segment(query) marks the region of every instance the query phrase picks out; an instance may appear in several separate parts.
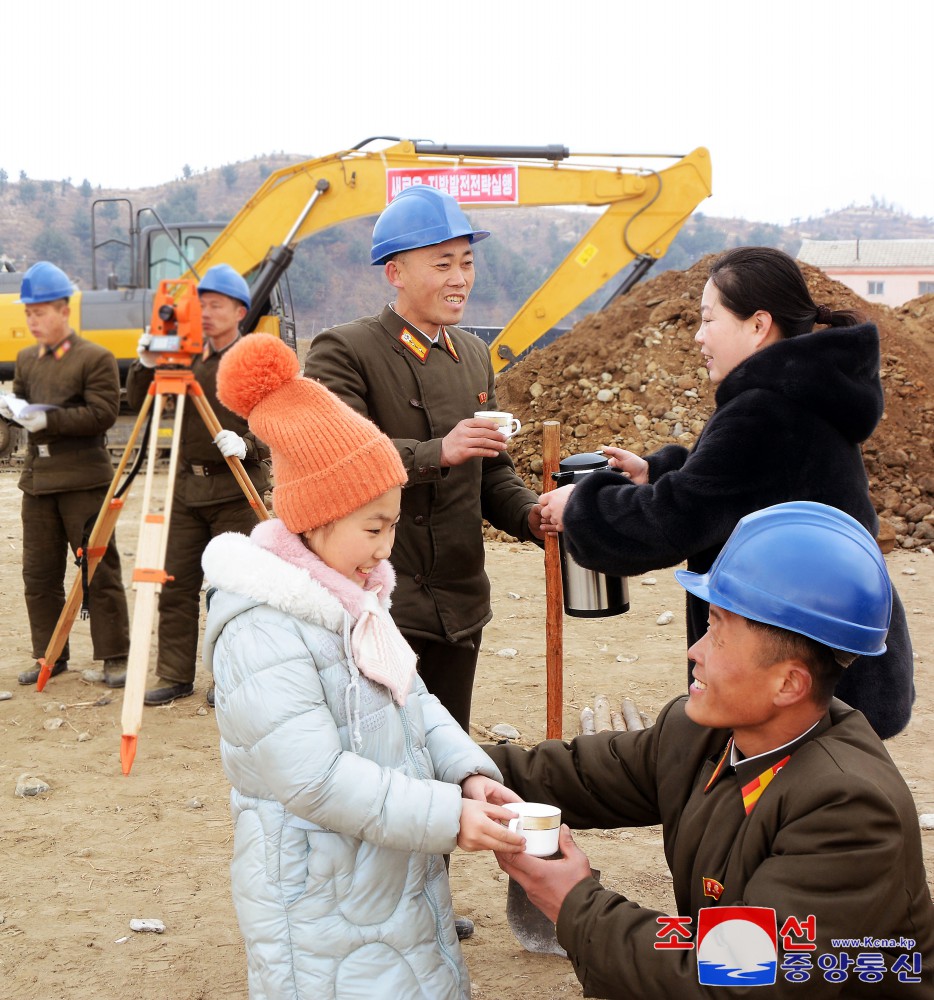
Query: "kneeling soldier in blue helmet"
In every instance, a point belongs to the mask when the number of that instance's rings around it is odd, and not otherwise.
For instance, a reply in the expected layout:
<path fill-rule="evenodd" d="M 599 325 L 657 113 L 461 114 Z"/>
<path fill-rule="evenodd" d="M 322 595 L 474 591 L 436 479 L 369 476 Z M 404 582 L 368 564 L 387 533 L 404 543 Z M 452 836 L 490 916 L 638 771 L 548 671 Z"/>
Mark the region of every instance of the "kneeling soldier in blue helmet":
<path fill-rule="evenodd" d="M 247 282 L 230 265 L 220 264 L 208 269 L 198 286 L 205 346 L 202 356 L 194 359 L 191 370 L 223 429 L 213 439 L 195 405 L 185 407 L 165 566 L 170 581 L 163 587 L 159 601 L 158 651 L 156 673 L 162 684 L 146 692 L 144 702 L 151 707 L 193 695 L 199 635 L 200 595 L 203 581 L 201 555 L 211 539 L 224 532 L 250 533 L 258 521 L 224 457 L 237 456 L 260 495 L 269 489 L 269 448 L 249 431 L 247 422 L 224 407 L 217 398 L 216 383 L 220 357 L 240 338 L 239 326 L 252 300 Z M 154 358 L 149 351 L 148 333 L 140 337 L 139 358 L 131 366 L 127 380 L 127 398 L 132 409 L 140 409 L 154 377 Z M 213 704 L 213 687 L 206 692 L 209 703 Z"/>
<path fill-rule="evenodd" d="M 43 657 L 65 603 L 64 580 L 68 547 L 75 552 L 83 545 L 105 499 L 114 471 L 104 438 L 119 414 L 120 389 L 117 363 L 111 351 L 78 336 L 70 326 L 70 298 L 75 290 L 68 276 L 55 265 L 42 260 L 28 269 L 23 277 L 20 302 L 25 305 L 26 323 L 37 344 L 18 352 L 12 394 L 32 407 L 14 413 L 6 402 L 0 404 L 0 413 L 28 430 L 28 452 L 18 486 L 22 489 L 23 575 L 34 657 Z M 87 597 L 94 659 L 104 660 L 104 681 L 117 689 L 125 684 L 129 638 L 128 611 L 116 541 L 112 538 L 89 586 Z M 68 668 L 69 646 L 67 641 L 51 672 L 54 677 Z M 20 685 L 36 684 L 40 670 L 38 664 L 18 675 Z"/>
<path fill-rule="evenodd" d="M 834 508 L 809 501 L 779 504 L 743 517 L 708 573 L 675 572 L 686 591 L 710 603 L 709 631 L 689 651 L 695 665 L 690 693 L 666 704 L 654 726 L 639 732 L 609 732 L 541 744 L 530 751 L 504 745 L 489 749 L 508 786 L 525 799 L 558 804 L 569 827 L 602 829 L 661 824 L 678 916 L 669 916 L 601 886 L 564 825 L 555 859 L 498 855 L 500 865 L 556 925 L 556 932 L 588 997 L 719 997 L 718 977 L 728 971 L 726 984 L 766 996 L 931 998 L 934 993 L 934 908 L 924 869 L 917 811 L 909 788 L 863 715 L 832 697 L 839 675 L 855 657 L 883 654 L 892 606 L 891 582 L 875 540 L 856 520 Z M 752 982 L 774 983 L 766 990 L 751 989 Z"/>

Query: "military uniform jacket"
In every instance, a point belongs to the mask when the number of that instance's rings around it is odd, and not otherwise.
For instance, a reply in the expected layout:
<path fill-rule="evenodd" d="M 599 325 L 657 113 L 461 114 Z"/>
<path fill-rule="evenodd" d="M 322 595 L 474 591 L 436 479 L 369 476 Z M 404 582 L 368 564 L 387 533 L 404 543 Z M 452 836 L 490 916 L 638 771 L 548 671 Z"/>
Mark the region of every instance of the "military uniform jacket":
<path fill-rule="evenodd" d="M 747 814 L 743 788 L 749 796 L 750 777 L 741 761 L 734 772 L 724 754 L 730 733 L 697 726 L 685 715 L 685 696 L 665 706 L 655 726 L 643 731 L 580 736 L 569 745 L 551 740 L 528 752 L 510 745 L 487 748 L 508 786 L 524 798 L 560 804 L 563 821 L 576 828 L 613 828 L 662 824 L 666 858 L 672 873 L 677 914 L 691 917 L 695 933 L 699 908 L 741 904 L 774 908 L 779 930 L 787 918 L 816 917 L 816 943 L 809 983 L 787 982 L 779 970 L 775 987 L 731 987 L 729 996 L 930 998 L 934 993 L 934 910 L 924 871 L 917 811 L 907 785 L 862 714 L 835 700 L 827 717 L 792 745 L 747 762 L 756 771 L 769 768 L 790 752 L 789 759 L 767 784 Z M 588 877 L 570 891 L 560 911 L 556 929 L 588 997 L 723 997 L 723 988 L 699 986 L 696 950 L 656 950 L 659 912 L 639 905 Z M 917 951 L 924 957 L 920 984 L 900 983 L 892 972 L 879 983 L 863 985 L 852 971 L 844 983 L 827 983 L 816 962 L 818 954 L 843 950 L 831 945 L 831 938 L 864 938 L 915 938 L 914 949 L 880 949 L 888 969 L 902 952 Z M 625 883 L 626 871 L 613 874 Z"/>
<path fill-rule="evenodd" d="M 192 400 L 186 400 L 180 448 L 180 459 L 174 493 L 175 500 L 191 507 L 202 507 L 242 499 L 243 492 L 226 463 Z M 222 428 L 234 431 L 245 440 L 247 451 L 243 466 L 260 495 L 270 488 L 269 469 L 270 452 L 268 446 L 251 433 L 246 420 L 224 407 L 217 398 L 217 369 L 225 350 L 218 352 L 207 349 L 201 357 L 194 359 L 191 369 Z M 135 361 L 129 370 L 127 378 L 127 396 L 130 407 L 134 410 L 141 408 L 156 371 Z M 197 475 L 192 466 L 209 471 L 210 475 Z"/>
<path fill-rule="evenodd" d="M 496 409 L 493 373 L 487 346 L 477 337 L 450 327 L 435 348 L 387 305 L 379 317 L 366 318 L 322 332 L 313 341 L 306 360 L 305 374 L 322 382 L 357 411 L 371 419 L 395 442 L 408 474 L 391 560 L 398 577 L 391 614 L 401 630 L 415 636 L 456 640 L 480 630 L 490 619 L 489 582 L 484 571 L 482 519 L 523 540 L 532 540 L 527 518 L 538 497 L 523 485 L 506 451 L 491 459 L 474 459 L 455 467 L 441 468 L 441 439 L 461 420 L 481 409 Z"/>
<path fill-rule="evenodd" d="M 72 331 L 55 351 L 40 353 L 39 344 L 24 348 L 17 356 L 13 386 L 13 394 L 32 403 L 51 404 L 58 408 L 47 412 L 48 423 L 44 431 L 29 435 L 28 455 L 19 482 L 20 489 L 31 495 L 41 495 L 109 486 L 113 478 L 113 466 L 105 445 L 104 435 L 115 423 L 119 410 L 120 392 L 118 368 L 113 354 L 105 348 L 79 337 Z"/>

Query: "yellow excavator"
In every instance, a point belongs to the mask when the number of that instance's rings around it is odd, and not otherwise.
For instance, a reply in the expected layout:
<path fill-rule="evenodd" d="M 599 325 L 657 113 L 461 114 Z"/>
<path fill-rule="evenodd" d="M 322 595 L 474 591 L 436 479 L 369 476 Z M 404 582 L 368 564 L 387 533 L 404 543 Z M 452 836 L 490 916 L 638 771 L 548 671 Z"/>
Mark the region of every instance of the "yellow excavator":
<path fill-rule="evenodd" d="M 97 239 L 92 209 L 93 288 L 76 293 L 72 301 L 72 320 L 77 333 L 112 349 L 123 372 L 135 358 L 138 338 L 149 321 L 153 295 L 163 278 L 198 277 L 215 263 L 226 262 L 243 274 L 251 285 L 253 306 L 241 327 L 246 331 L 262 329 L 279 334 L 294 349 L 295 328 L 286 272 L 299 242 L 322 230 L 356 218 L 378 215 L 398 191 L 415 184 L 429 184 L 452 194 L 466 208 L 550 206 L 588 206 L 605 209 L 569 254 L 489 345 L 495 371 L 504 368 L 591 295 L 616 279 L 615 295 L 629 290 L 667 249 L 696 206 L 711 193 L 711 165 L 708 151 L 701 147 L 686 155 L 577 154 L 558 144 L 540 147 L 458 146 L 374 136 L 347 150 L 301 162 L 272 173 L 228 224 L 166 225 L 151 208 L 135 212 L 125 198 L 129 237 L 123 244 L 131 260 L 130 280 L 121 286 L 112 276 L 98 288 L 96 253 L 114 239 Z M 21 275 L 0 270 L 0 380 L 10 379 L 17 351 L 33 342 L 26 327 L 23 307 L 16 303 Z M 0 434 L 0 456 L 9 451 L 9 434 Z M 393 143 L 381 149 L 366 148 L 378 140 Z M 156 221 L 143 226 L 148 213 Z"/>
<path fill-rule="evenodd" d="M 298 164 L 272 174 L 212 244 L 195 267 L 198 273 L 215 263 L 228 263 L 252 280 L 256 317 L 246 317 L 245 330 L 262 314 L 264 294 L 286 268 L 297 243 L 316 232 L 353 218 L 378 214 L 399 190 L 424 182 L 454 195 L 464 207 L 592 206 L 605 208 L 585 235 L 503 329 L 490 347 L 495 371 L 502 369 L 592 294 L 612 280 L 632 261 L 635 265 L 620 293 L 630 288 L 667 249 L 696 206 L 711 193 L 710 153 L 702 147 L 660 170 L 630 165 L 637 158 L 624 154 L 573 154 L 565 147 L 491 147 L 446 145 L 404 140 L 376 152 L 364 150 L 372 138 L 347 151 Z M 270 251 L 270 237 L 286 234 Z"/>

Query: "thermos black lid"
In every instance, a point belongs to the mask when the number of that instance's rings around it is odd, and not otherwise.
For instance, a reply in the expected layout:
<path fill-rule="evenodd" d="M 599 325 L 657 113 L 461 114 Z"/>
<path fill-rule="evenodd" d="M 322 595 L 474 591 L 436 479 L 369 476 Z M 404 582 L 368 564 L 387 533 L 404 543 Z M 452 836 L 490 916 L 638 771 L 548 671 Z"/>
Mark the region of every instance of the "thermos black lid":
<path fill-rule="evenodd" d="M 589 472 L 609 468 L 609 459 L 602 453 L 585 453 L 569 456 L 559 462 L 559 472 L 551 474 L 556 482 L 563 483 L 570 482 L 575 475 L 581 475 Z"/>
<path fill-rule="evenodd" d="M 559 467 L 560 471 L 592 471 L 608 466 L 608 457 L 602 453 L 599 452 L 595 453 L 585 453 L 569 456 L 559 462 Z"/>

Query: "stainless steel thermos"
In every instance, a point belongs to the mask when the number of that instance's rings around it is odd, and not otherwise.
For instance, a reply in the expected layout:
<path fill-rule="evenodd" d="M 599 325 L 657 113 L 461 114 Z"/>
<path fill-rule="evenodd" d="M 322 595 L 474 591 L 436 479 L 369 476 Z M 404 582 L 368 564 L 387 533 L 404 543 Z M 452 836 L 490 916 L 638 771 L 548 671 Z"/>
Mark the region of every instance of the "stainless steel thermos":
<path fill-rule="evenodd" d="M 610 575 L 586 569 L 580 566 L 567 551 L 563 532 L 558 535 L 563 589 L 563 601 L 566 614 L 576 617 L 607 617 L 622 614 L 629 610 L 628 580 L 624 577 Z M 590 472 L 609 469 L 608 459 L 602 453 L 584 453 L 565 458 L 559 462 L 559 471 L 551 475 L 559 486 L 577 483 Z"/>

